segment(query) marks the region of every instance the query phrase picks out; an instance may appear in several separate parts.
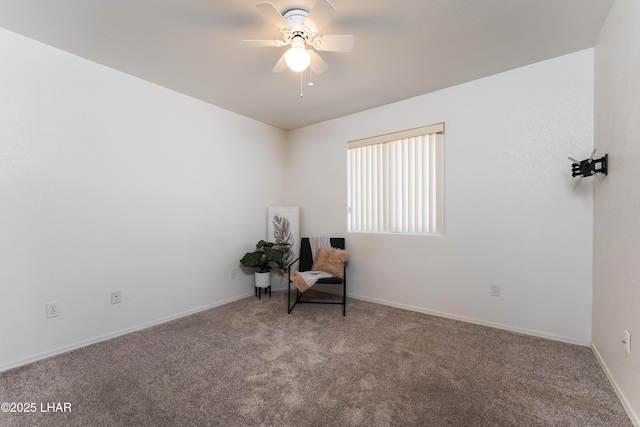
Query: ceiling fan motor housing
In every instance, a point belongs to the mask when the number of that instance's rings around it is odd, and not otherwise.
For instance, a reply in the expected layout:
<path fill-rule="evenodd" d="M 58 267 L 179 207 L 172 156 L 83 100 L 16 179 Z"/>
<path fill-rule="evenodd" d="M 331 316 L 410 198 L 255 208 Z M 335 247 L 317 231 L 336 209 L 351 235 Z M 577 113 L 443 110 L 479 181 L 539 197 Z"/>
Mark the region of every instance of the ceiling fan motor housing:
<path fill-rule="evenodd" d="M 285 20 L 290 26 L 292 35 L 300 35 L 306 39 L 310 35 L 314 35 L 313 29 L 308 26 L 309 25 L 305 26 L 305 22 L 309 12 L 302 9 L 292 9 L 285 12 L 283 16 Z"/>

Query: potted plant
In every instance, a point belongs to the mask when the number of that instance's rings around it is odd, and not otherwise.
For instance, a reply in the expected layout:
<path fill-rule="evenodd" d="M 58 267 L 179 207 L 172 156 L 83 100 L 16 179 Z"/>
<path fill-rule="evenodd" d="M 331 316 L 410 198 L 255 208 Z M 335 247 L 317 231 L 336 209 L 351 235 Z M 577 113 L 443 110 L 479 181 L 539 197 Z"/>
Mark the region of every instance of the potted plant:
<path fill-rule="evenodd" d="M 290 244 L 285 242 L 277 243 L 269 242 L 261 240 L 257 243 L 255 251 L 246 253 L 240 261 L 243 266 L 258 269 L 255 273 L 255 287 L 268 288 L 270 285 L 270 273 L 274 265 L 284 270 L 284 261 L 285 255 L 289 250 Z"/>

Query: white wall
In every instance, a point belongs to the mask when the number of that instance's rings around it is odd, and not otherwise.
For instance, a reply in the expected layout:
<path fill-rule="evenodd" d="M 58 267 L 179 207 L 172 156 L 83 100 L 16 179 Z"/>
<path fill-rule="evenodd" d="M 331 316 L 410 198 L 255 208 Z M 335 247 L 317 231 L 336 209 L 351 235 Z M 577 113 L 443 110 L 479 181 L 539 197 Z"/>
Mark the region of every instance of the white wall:
<path fill-rule="evenodd" d="M 638 256 L 640 249 L 640 118 L 640 3 L 635 0 L 616 0 L 597 41 L 595 49 L 595 145 L 601 155 L 608 153 L 610 161 L 609 176 L 601 182 L 597 182 L 594 191 L 594 267 L 593 312 L 593 345 L 635 424 L 640 426 L 640 264 Z M 622 342 L 625 329 L 632 334 L 632 352 L 630 356 L 625 353 Z"/>
<path fill-rule="evenodd" d="M 350 294 L 358 297 L 503 327 L 585 345 L 591 342 L 592 239 L 592 182 L 586 179 L 576 188 L 567 156 L 587 158 L 593 147 L 593 49 L 589 49 L 451 88 L 293 131 L 288 134 L 288 204 L 301 207 L 301 235 L 347 235 L 346 141 L 445 121 L 445 232 L 443 236 L 422 236 L 349 233 L 346 241 L 353 257 L 348 270 Z M 490 297 L 490 283 L 501 284 L 502 297 Z"/>
<path fill-rule="evenodd" d="M 241 256 L 266 234 L 266 207 L 285 203 L 284 177 L 285 139 L 284 132 L 0 29 L 0 232 L 0 332 L 3 343 L 0 347 L 0 370 L 15 365 L 203 307 L 253 293 L 253 277 L 241 273 L 238 279 L 228 279 L 229 268 L 238 267 Z M 45 319 L 45 303 L 59 301 L 61 316 Z M 122 304 L 110 305 L 110 291 L 122 290 Z M 265 165 L 269 165 L 269 181 L 283 184 L 264 186 Z"/>

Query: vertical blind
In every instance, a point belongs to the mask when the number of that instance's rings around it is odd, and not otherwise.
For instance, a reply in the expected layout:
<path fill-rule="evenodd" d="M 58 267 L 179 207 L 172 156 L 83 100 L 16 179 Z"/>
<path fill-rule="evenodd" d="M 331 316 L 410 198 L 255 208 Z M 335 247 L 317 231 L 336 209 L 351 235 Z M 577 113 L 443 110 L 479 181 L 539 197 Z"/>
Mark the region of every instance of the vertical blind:
<path fill-rule="evenodd" d="M 442 191 L 443 141 L 444 123 L 386 135 L 348 142 L 349 196 L 349 231 L 413 233 L 442 233 Z"/>

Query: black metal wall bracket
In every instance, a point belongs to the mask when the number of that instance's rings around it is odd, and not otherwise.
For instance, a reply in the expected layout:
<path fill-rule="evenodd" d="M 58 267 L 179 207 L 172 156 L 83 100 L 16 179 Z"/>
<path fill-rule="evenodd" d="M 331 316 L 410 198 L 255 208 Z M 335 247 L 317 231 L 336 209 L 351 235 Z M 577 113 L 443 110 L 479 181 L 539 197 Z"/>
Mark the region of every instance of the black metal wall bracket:
<path fill-rule="evenodd" d="M 596 150 L 594 149 L 590 158 L 580 161 L 578 161 L 570 157 L 569 158 L 572 162 L 572 177 L 586 177 L 591 176 L 597 173 L 608 174 L 608 153 L 603 157 L 599 159 L 593 159 Z"/>

